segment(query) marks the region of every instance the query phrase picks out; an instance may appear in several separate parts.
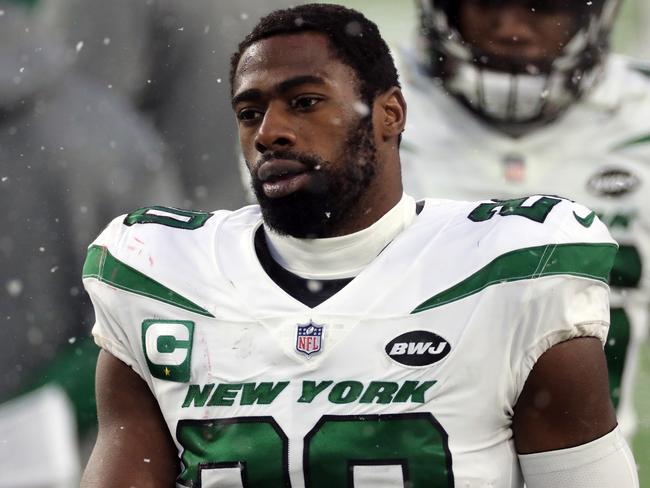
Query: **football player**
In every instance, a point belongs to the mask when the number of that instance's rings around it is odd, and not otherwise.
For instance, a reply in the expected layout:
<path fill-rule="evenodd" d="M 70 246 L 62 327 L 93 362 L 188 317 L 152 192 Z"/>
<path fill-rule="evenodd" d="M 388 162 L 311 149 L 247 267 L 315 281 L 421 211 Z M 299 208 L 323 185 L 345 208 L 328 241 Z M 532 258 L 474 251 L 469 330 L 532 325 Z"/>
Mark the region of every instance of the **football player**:
<path fill-rule="evenodd" d="M 241 145 L 259 205 L 208 213 L 161 207 L 143 208 L 115 219 L 89 248 L 83 275 L 96 310 L 95 339 L 101 346 L 97 382 L 100 434 L 81 486 L 294 487 L 429 487 L 476 486 L 544 488 L 638 486 L 634 462 L 618 427 L 608 393 L 603 343 L 608 330 L 608 274 L 617 248 L 601 221 L 587 207 L 559 198 L 541 195 L 505 202 L 461 202 L 427 199 L 418 202 L 403 193 L 398 148 L 407 113 L 393 60 L 375 25 L 357 12 L 339 6 L 314 4 L 273 12 L 259 22 L 232 58 L 231 89 Z"/>
<path fill-rule="evenodd" d="M 609 280 L 612 287 L 611 331 L 605 347 L 608 364 L 611 394 L 623 433 L 630 439 L 636 428 L 632 397 L 639 346 L 647 335 L 650 271 L 644 264 L 650 256 L 650 222 L 645 211 L 650 204 L 650 192 L 644 187 L 650 179 L 650 86 L 647 69 L 631 60 L 609 53 L 609 37 L 621 0 L 570 1 L 566 0 L 419 0 L 421 20 L 417 50 L 404 51 L 402 71 L 410 112 L 402 153 L 404 188 L 415 196 L 430 195 L 468 199 L 493 198 L 509 199 L 537 192 L 556 194 L 576 199 L 594 209 L 621 245 Z"/>

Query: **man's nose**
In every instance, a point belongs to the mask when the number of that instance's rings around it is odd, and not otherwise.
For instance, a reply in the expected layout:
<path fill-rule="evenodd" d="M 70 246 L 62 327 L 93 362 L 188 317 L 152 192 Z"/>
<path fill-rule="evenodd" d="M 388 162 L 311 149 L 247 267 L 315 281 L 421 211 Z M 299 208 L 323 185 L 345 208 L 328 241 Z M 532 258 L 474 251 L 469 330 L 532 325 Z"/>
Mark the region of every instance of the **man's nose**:
<path fill-rule="evenodd" d="M 270 150 L 285 149 L 294 145 L 296 139 L 295 128 L 288 113 L 278 104 L 271 103 L 267 108 L 262 121 L 258 128 L 255 138 L 255 147 L 258 152 L 263 153 Z"/>
<path fill-rule="evenodd" d="M 534 39 L 534 27 L 536 20 L 534 12 L 529 9 L 524 5 L 510 5 L 510 4 L 501 9 L 495 9 L 495 13 L 492 16 L 491 22 L 493 29 L 493 37 L 497 42 L 505 45 L 510 44 L 514 44 L 525 45 Z"/>

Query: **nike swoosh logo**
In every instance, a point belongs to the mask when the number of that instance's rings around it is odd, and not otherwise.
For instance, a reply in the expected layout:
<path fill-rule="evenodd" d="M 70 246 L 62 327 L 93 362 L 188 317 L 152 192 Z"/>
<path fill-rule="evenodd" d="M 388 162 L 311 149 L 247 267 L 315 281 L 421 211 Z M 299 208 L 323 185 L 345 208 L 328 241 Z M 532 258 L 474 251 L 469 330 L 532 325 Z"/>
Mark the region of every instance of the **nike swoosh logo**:
<path fill-rule="evenodd" d="M 588 228 L 592 225 L 596 216 L 596 215 L 595 211 L 593 211 L 585 217 L 581 217 L 577 215 L 574 210 L 573 214 L 575 218 L 583 227 Z"/>

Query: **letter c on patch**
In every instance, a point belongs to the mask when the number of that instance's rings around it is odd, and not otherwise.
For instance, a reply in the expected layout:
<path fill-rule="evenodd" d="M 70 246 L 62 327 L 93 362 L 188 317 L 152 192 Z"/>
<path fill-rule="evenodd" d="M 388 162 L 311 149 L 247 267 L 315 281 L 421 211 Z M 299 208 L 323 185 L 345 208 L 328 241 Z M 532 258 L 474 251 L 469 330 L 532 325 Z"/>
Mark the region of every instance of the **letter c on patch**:
<path fill-rule="evenodd" d="M 145 356 L 152 376 L 169 381 L 177 381 L 184 382 L 189 380 L 194 323 L 190 321 L 156 320 L 145 320 L 142 325 L 142 339 Z"/>

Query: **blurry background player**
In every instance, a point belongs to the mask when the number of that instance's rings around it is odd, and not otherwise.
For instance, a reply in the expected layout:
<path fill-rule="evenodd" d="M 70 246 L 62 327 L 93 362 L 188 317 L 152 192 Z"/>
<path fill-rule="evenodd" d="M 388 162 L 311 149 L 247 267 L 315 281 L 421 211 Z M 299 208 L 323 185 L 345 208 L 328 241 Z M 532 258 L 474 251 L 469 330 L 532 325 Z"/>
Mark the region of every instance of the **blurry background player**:
<path fill-rule="evenodd" d="M 606 346 L 613 403 L 617 406 L 620 425 L 627 436 L 633 436 L 636 426 L 632 397 L 639 344 L 647 335 L 648 307 L 650 300 L 650 272 L 645 264 L 650 256 L 650 193 L 647 185 L 650 181 L 650 81 L 641 64 L 609 53 L 609 37 L 621 0 L 531 0 L 527 1 L 469 0 L 451 1 L 419 0 L 421 22 L 417 49 L 404 53 L 402 72 L 410 117 L 402 147 L 405 187 L 411 194 L 470 199 L 493 198 L 509 199 L 541 191 L 578 199 L 597 211 L 621 246 L 610 281 L 613 288 L 610 337 Z"/>
<path fill-rule="evenodd" d="M 92 312 L 79 278 L 86 241 L 103 227 L 108 216 L 135 206 L 149 205 L 161 200 L 172 206 L 182 204 L 175 169 L 167 160 L 163 141 L 146 120 L 116 95 L 71 69 L 66 61 L 64 44 L 42 19 L 42 4 L 35 0 L 0 0 L 0 208 L 0 433 L 0 488 L 78 486 L 77 426 L 81 433 L 90 432 L 95 423 L 94 370 L 98 349 L 88 338 Z"/>

